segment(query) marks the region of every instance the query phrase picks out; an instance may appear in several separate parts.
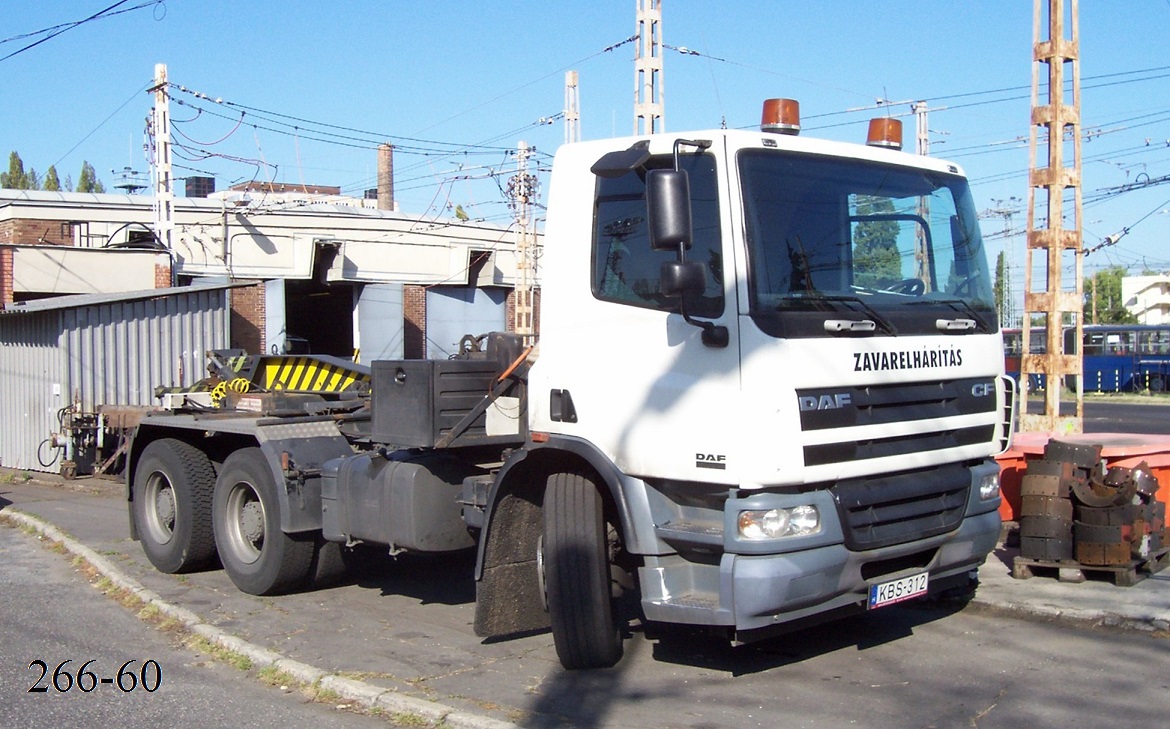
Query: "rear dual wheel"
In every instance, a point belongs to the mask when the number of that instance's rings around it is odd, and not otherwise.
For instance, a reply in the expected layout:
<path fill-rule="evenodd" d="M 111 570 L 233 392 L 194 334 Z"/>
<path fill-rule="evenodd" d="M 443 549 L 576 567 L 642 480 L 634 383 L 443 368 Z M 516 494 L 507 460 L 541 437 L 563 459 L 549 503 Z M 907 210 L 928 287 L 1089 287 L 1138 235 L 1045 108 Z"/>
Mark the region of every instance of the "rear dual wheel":
<path fill-rule="evenodd" d="M 143 450 L 133 476 L 132 511 L 139 540 L 148 559 L 160 571 L 166 573 L 181 573 L 205 567 L 213 561 L 216 551 L 212 522 L 212 493 L 216 477 L 214 468 L 205 452 L 183 441 L 168 438 L 154 441 Z"/>
<path fill-rule="evenodd" d="M 317 534 L 286 534 L 281 530 L 279 498 L 274 476 L 259 448 L 247 448 L 235 452 L 225 460 L 217 481 L 212 506 L 215 543 L 225 570 L 235 585 L 244 592 L 256 595 L 272 595 L 293 590 L 307 583 L 312 571 Z"/>

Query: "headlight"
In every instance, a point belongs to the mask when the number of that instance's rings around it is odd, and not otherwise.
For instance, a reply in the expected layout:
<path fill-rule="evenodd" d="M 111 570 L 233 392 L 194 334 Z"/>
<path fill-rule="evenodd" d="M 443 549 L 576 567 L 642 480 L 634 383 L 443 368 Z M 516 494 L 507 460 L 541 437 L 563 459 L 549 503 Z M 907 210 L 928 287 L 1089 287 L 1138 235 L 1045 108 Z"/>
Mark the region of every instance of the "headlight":
<path fill-rule="evenodd" d="M 981 500 L 988 501 L 995 499 L 999 494 L 999 473 L 993 473 L 982 476 L 979 485 L 979 491 Z"/>
<path fill-rule="evenodd" d="M 798 507 L 763 510 L 747 510 L 739 512 L 738 525 L 740 537 L 746 540 L 764 540 L 817 534 L 821 529 L 819 512 L 814 505 L 802 505 Z"/>

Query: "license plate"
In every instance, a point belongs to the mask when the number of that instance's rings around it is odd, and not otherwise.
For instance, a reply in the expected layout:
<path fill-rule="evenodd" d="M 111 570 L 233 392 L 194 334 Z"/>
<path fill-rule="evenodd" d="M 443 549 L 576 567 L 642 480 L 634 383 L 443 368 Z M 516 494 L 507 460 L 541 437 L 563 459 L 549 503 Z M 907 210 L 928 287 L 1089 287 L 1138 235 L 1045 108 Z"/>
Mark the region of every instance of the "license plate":
<path fill-rule="evenodd" d="M 921 596 L 927 593 L 929 573 L 921 573 L 915 575 L 871 585 L 869 589 L 868 608 L 873 609 Z"/>

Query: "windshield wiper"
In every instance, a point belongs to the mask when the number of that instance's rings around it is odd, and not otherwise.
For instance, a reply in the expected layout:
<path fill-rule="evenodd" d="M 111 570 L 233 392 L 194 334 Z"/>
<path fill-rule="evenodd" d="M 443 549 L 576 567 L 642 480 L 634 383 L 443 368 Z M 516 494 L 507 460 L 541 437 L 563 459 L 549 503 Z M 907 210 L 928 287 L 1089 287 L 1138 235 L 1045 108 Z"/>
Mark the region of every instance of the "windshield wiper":
<path fill-rule="evenodd" d="M 974 328 L 979 331 L 986 332 L 990 331 L 989 326 L 983 316 L 966 301 L 959 298 L 948 298 L 946 299 L 923 299 L 916 301 L 907 303 L 908 306 L 915 306 L 931 304 L 946 304 L 955 310 L 969 315 L 974 324 Z M 961 330 L 961 327 L 949 327 L 950 330 Z"/>
<path fill-rule="evenodd" d="M 806 297 L 801 297 L 801 301 L 816 302 L 838 302 L 857 305 L 869 316 L 875 326 L 892 336 L 897 336 L 897 330 L 889 321 L 858 296 L 846 295 L 832 295 L 817 293 Z M 826 330 L 835 332 L 844 331 L 868 331 L 868 328 L 852 326 L 834 326 L 830 328 L 831 322 L 826 321 Z M 785 304 L 783 302 L 776 308 L 783 309 Z"/>

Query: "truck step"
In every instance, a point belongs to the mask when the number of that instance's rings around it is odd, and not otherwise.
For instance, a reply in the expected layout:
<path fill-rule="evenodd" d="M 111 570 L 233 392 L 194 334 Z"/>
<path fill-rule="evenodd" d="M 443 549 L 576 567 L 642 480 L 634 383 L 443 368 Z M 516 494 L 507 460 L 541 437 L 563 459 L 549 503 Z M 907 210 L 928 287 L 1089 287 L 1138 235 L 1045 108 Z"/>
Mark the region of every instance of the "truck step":
<path fill-rule="evenodd" d="M 723 528 L 721 523 L 698 522 L 692 521 L 669 521 L 655 527 L 656 534 L 662 539 L 671 544 L 676 542 L 717 546 L 723 546 Z"/>
<path fill-rule="evenodd" d="M 678 607 L 695 608 L 705 610 L 714 610 L 718 608 L 720 604 L 718 595 L 713 593 L 701 592 L 693 592 L 678 595 L 674 595 L 662 602 L 667 605 Z"/>

